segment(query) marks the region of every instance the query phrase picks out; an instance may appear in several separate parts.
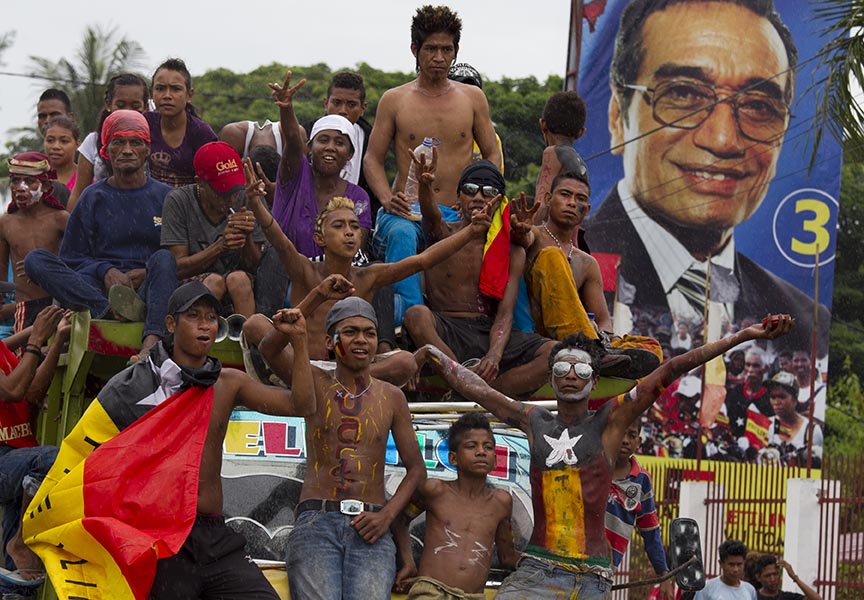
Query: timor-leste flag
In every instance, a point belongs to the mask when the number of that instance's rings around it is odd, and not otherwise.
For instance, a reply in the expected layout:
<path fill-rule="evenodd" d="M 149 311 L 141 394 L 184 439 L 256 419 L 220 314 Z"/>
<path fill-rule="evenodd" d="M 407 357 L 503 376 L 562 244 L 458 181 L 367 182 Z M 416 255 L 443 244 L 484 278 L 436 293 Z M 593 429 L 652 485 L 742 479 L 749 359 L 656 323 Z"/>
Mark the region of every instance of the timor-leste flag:
<path fill-rule="evenodd" d="M 767 444 L 768 438 L 768 431 L 770 424 L 770 418 L 764 415 L 752 404 L 747 408 L 747 420 L 745 430 L 745 436 L 753 448 L 757 450 L 764 448 Z"/>
<path fill-rule="evenodd" d="M 196 513 L 200 461 L 213 403 L 213 388 L 196 386 L 177 392 L 158 404 L 160 384 L 159 368 L 144 360 L 118 374 L 103 389 L 62 444 L 59 455 L 23 518 L 24 540 L 41 558 L 59 599 L 79 599 L 146 600 L 153 582 L 157 559 L 176 555 L 190 532 Z"/>
<path fill-rule="evenodd" d="M 504 196 L 493 214 L 484 249 L 480 277 L 479 290 L 482 294 L 498 300 L 502 299 L 509 278 L 510 258 L 510 214 L 509 199 Z"/>

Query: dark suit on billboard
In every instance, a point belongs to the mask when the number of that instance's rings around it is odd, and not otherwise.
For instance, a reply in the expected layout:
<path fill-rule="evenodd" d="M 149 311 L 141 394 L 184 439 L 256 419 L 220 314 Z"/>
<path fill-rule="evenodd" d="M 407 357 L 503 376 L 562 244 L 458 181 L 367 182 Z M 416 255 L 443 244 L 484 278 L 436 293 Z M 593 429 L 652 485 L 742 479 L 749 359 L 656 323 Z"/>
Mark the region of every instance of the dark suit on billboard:
<path fill-rule="evenodd" d="M 646 247 L 624 208 L 616 185 L 610 192 L 597 211 L 585 224 L 586 239 L 592 251 L 622 255 L 618 275 L 637 289 L 631 307 L 654 307 L 669 311 L 666 295 Z M 782 348 L 810 350 L 813 324 L 813 300 L 797 288 L 773 274 L 740 253 L 736 251 L 734 272 L 740 286 L 740 295 L 733 306 L 736 322 L 745 317 L 762 318 L 768 313 L 789 313 L 797 320 L 793 332 L 776 342 Z M 830 313 L 824 305 L 820 305 L 819 313 L 820 331 L 817 340 L 818 356 L 827 355 Z"/>

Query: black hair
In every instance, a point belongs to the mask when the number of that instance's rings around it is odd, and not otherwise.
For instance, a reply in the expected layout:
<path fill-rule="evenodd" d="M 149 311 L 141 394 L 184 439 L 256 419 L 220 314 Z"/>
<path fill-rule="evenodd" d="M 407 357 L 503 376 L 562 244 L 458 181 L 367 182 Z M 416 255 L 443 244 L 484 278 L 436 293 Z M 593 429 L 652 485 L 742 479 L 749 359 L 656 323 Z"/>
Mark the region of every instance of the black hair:
<path fill-rule="evenodd" d="M 590 185 L 587 174 L 587 168 L 586 168 L 583 175 L 574 171 L 567 171 L 559 173 L 553 180 L 550 189 L 550 193 L 554 193 L 555 190 L 562 181 L 567 179 L 571 179 L 583 182 L 587 186 L 590 192 Z"/>
<path fill-rule="evenodd" d="M 772 554 L 763 554 L 758 556 L 754 562 L 754 567 L 753 572 L 754 576 L 758 578 L 766 567 L 777 565 L 778 560 L 776 556 Z"/>
<path fill-rule="evenodd" d="M 43 137 L 44 137 L 48 129 L 54 126 L 58 126 L 69 130 L 73 135 L 76 142 L 80 142 L 81 136 L 80 129 L 73 119 L 71 119 L 65 116 L 57 116 L 48 121 L 43 128 L 42 133 Z"/>
<path fill-rule="evenodd" d="M 596 372 L 600 365 L 600 362 L 606 353 L 605 349 L 599 339 L 591 339 L 581 332 L 576 332 L 568 335 L 553 347 L 549 355 L 548 364 L 550 372 L 556 356 L 561 350 L 569 348 L 574 348 L 588 353 L 591 359 L 591 365 Z"/>
<path fill-rule="evenodd" d="M 106 84 L 104 95 L 104 99 L 105 105 L 100 113 L 97 123 L 96 131 L 97 133 L 97 157 L 102 148 L 101 131 L 105 120 L 111 112 L 107 108 L 112 103 L 116 92 L 116 88 L 120 86 L 138 86 L 142 87 L 145 110 L 150 96 L 149 86 L 144 78 L 134 73 L 122 72 L 111 77 Z M 104 161 L 111 173 L 110 161 Z"/>
<path fill-rule="evenodd" d="M 575 91 L 560 91 L 550 96 L 543 109 L 542 117 L 547 127 L 551 133 L 577 138 L 585 127 L 587 113 L 585 103 Z"/>
<path fill-rule="evenodd" d="M 155 82 L 155 76 L 162 70 L 170 70 L 179 72 L 183 76 L 187 91 L 193 90 L 191 74 L 183 60 L 179 58 L 168 58 L 155 69 L 151 83 L 151 94 L 152 88 Z M 198 115 L 194 106 L 191 102 L 187 102 L 186 109 L 191 115 L 197 117 Z"/>
<path fill-rule="evenodd" d="M 348 71 L 344 71 L 336 74 L 331 79 L 327 89 L 327 97 L 329 98 L 334 88 L 348 89 L 360 91 L 360 99 L 361 103 L 365 103 L 366 93 L 363 77 L 360 74 Z"/>
<path fill-rule="evenodd" d="M 642 29 L 649 15 L 679 4 L 717 2 L 731 4 L 748 9 L 757 16 L 767 19 L 778 33 L 786 50 L 789 65 L 788 76 L 788 84 L 784 92 L 784 99 L 787 104 L 791 104 L 794 93 L 795 74 L 798 61 L 798 53 L 791 33 L 776 11 L 773 0 L 633 0 L 625 8 L 621 16 L 620 25 L 616 37 L 613 57 L 610 69 L 610 77 L 613 84 L 633 84 L 640 70 L 645 53 L 642 43 Z M 634 90 L 620 87 L 618 92 L 622 115 L 626 118 Z"/>
<path fill-rule="evenodd" d="M 488 419 L 484 414 L 477 412 L 470 412 L 464 414 L 456 421 L 452 424 L 447 433 L 448 449 L 452 452 L 456 452 L 463 438 L 468 431 L 476 429 L 480 429 L 485 430 L 492 434 L 492 430 Z"/>
<path fill-rule="evenodd" d="M 37 102 L 41 102 L 49 100 L 59 100 L 64 104 L 66 112 L 72 112 L 71 100 L 66 92 L 60 89 L 54 88 L 50 88 L 44 91 L 43 91 Z"/>
<path fill-rule="evenodd" d="M 728 557 L 733 556 L 739 556 L 745 559 L 748 551 L 746 546 L 743 542 L 736 540 L 726 540 L 718 547 L 719 558 L 721 562 L 725 562 Z"/>
<path fill-rule="evenodd" d="M 425 5 L 417 9 L 411 25 L 411 41 L 418 53 L 426 39 L 431 35 L 437 33 L 451 34 L 457 54 L 461 35 L 462 22 L 457 13 L 446 6 L 439 6 Z M 417 65 L 419 69 L 419 60 Z"/>
<path fill-rule="evenodd" d="M 281 158 L 275 148 L 265 145 L 258 145 L 249 150 L 248 156 L 254 165 L 260 164 L 265 175 L 270 181 L 276 181 L 278 168 Z"/>

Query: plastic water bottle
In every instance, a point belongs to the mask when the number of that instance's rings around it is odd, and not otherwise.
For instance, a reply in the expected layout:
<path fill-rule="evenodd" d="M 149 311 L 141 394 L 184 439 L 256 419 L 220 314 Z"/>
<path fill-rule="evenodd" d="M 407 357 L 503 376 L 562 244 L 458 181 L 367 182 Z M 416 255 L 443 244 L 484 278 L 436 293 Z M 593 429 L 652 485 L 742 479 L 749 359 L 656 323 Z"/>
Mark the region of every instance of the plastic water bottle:
<path fill-rule="evenodd" d="M 419 182 L 416 177 L 415 168 L 415 164 L 412 160 L 409 170 L 404 192 L 411 205 L 411 211 L 408 219 L 414 221 L 421 221 L 422 215 L 418 199 L 419 193 Z M 414 154 L 417 159 L 421 161 L 421 156 L 426 156 L 425 162 L 427 165 L 431 162 L 433 153 L 433 148 L 438 148 L 440 153 L 440 139 L 432 137 L 425 137 L 422 143 L 414 149 Z"/>

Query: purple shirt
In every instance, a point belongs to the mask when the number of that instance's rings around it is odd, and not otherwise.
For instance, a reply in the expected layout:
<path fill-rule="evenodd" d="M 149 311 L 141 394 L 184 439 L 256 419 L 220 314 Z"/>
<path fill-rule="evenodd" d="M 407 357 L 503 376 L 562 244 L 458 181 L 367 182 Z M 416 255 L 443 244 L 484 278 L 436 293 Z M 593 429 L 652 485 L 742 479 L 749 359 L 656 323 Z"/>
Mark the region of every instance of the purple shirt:
<path fill-rule="evenodd" d="M 187 113 L 186 131 L 179 147 L 175 148 L 170 147 L 162 137 L 161 128 L 161 114 L 156 111 L 148 111 L 143 113 L 150 127 L 151 143 L 151 151 L 149 159 L 150 176 L 174 187 L 178 187 L 194 183 L 195 173 L 193 163 L 194 156 L 198 149 L 206 143 L 217 141 L 217 137 L 210 125 L 198 118 Z"/>
<path fill-rule="evenodd" d="M 314 242 L 313 238 L 315 221 L 318 213 L 318 209 L 311 166 L 305 158 L 300 161 L 299 171 L 286 183 L 282 183 L 281 170 L 276 179 L 277 185 L 275 193 L 272 213 L 275 220 L 300 253 L 310 258 L 322 255 L 324 250 Z M 344 195 L 355 203 L 355 211 L 361 227 L 371 228 L 371 215 L 369 198 L 367 192 L 358 186 L 348 182 Z"/>

